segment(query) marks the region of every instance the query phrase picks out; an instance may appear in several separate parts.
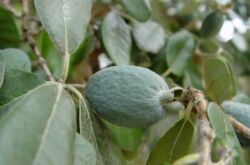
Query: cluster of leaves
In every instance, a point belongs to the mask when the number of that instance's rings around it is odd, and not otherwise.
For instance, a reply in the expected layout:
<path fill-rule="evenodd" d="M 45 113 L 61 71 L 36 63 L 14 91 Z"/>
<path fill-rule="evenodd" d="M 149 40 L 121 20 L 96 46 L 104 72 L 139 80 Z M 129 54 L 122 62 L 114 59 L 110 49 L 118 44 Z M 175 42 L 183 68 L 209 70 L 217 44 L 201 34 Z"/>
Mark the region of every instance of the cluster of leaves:
<path fill-rule="evenodd" d="M 210 102 L 207 109 L 209 119 L 215 132 L 215 137 L 212 148 L 212 158 L 214 162 L 222 161 L 229 156 L 232 164 L 245 164 L 249 156 L 244 157 L 243 152 L 247 155 L 250 144 L 250 140 L 240 135 L 235 133 L 224 112 L 233 116 L 250 128 L 250 109 L 249 72 L 250 50 L 246 46 L 250 40 L 247 30 L 243 35 L 239 28 L 235 27 L 234 39 L 224 42 L 217 37 L 225 21 L 233 21 L 237 19 L 243 24 L 249 15 L 249 4 L 239 1 L 234 3 L 220 4 L 213 1 L 207 2 L 191 0 L 187 1 L 149 0 L 121 0 L 117 1 L 107 0 L 92 1 L 88 0 L 34 0 L 34 4 L 30 2 L 30 35 L 36 40 L 35 44 L 41 53 L 52 73 L 54 79 L 59 81 L 66 79 L 66 84 L 47 80 L 46 73 L 37 64 L 35 54 L 30 47 L 30 43 L 21 40 L 26 37 L 25 31 L 20 32 L 26 21 L 12 14 L 23 9 L 20 2 L 0 5 L 0 135 L 0 164 L 74 164 L 100 165 L 140 164 L 156 165 L 161 164 L 182 164 L 196 162 L 198 158 L 196 138 L 194 134 L 196 129 L 195 119 L 185 120 L 180 108 L 180 113 L 169 112 L 166 118 L 149 128 L 141 129 L 120 127 L 104 121 L 90 111 L 82 89 L 79 93 L 70 83 L 85 83 L 90 76 L 95 72 L 110 65 L 137 65 L 149 68 L 163 76 L 171 87 L 178 85 L 184 87 L 191 86 L 204 91 Z M 43 28 L 37 21 L 36 16 L 38 16 Z"/>

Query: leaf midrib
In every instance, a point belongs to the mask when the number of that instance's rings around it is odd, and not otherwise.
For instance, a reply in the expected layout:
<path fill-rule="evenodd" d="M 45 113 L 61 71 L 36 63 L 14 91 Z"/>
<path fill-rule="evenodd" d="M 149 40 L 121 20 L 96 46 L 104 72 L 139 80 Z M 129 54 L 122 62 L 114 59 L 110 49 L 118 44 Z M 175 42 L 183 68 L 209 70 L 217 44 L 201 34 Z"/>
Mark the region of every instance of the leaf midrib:
<path fill-rule="evenodd" d="M 55 113 L 57 109 L 58 103 L 60 100 L 62 94 L 63 88 L 63 87 L 60 83 L 58 86 L 57 84 L 58 90 L 58 92 L 55 100 L 55 104 L 53 106 L 47 122 L 44 130 L 43 133 L 40 144 L 39 145 L 33 160 L 33 163 L 31 164 L 36 164 L 37 158 L 41 151 L 44 144 L 44 142 L 46 138 L 47 134 L 48 136 L 48 131 L 50 126 Z"/>

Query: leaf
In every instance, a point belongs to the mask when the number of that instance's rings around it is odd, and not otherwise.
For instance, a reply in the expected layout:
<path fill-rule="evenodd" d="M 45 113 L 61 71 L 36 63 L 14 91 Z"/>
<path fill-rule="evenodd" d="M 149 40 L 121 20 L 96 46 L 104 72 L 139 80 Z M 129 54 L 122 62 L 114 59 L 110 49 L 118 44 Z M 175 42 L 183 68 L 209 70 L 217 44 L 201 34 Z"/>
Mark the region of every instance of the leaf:
<path fill-rule="evenodd" d="M 0 55 L 0 90 L 3 84 L 5 71 L 6 66 L 4 57 L 1 55 L 1 52 Z"/>
<path fill-rule="evenodd" d="M 176 160 L 184 156 L 189 153 L 190 143 L 191 145 L 194 129 L 192 123 L 183 119 L 179 121 L 172 127 L 166 133 L 159 141 L 153 149 L 151 153 L 147 162 L 147 165 L 158 165 L 161 163 L 165 162 L 172 163 Z"/>
<path fill-rule="evenodd" d="M 225 143 L 227 148 L 231 151 L 232 155 L 232 157 L 233 165 L 238 165 L 238 164 L 242 165 L 246 164 L 244 163 L 244 159 L 242 157 L 242 150 L 240 146 L 239 142 L 235 133 L 232 126 L 225 115 L 221 109 L 216 103 L 212 102 L 210 103 L 209 104 L 207 110 L 209 119 L 214 130 L 216 135 L 216 138 Z"/>
<path fill-rule="evenodd" d="M 194 153 L 194 154 L 187 155 L 175 161 L 172 165 L 182 165 L 193 164 L 197 163 L 198 160 L 200 156 L 198 153 Z"/>
<path fill-rule="evenodd" d="M 202 25 L 200 32 L 201 37 L 204 38 L 210 38 L 216 36 L 219 32 L 222 26 L 224 21 L 224 17 L 223 16 L 220 12 L 216 11 L 215 11 L 211 13 L 207 16 L 206 17 L 203 22 Z"/>
<path fill-rule="evenodd" d="M 137 128 L 132 128 L 122 127 L 112 124 L 108 122 L 105 122 L 106 126 L 108 127 L 115 139 L 118 145 L 122 150 L 129 151 L 133 151 L 137 149 L 140 144 L 142 140 L 143 134 L 141 129 Z"/>
<path fill-rule="evenodd" d="M 95 150 L 97 154 L 97 165 L 107 165 L 105 164 L 112 165 L 121 165 L 125 164 L 125 161 L 122 154 L 120 150 L 114 143 L 112 140 L 111 136 L 109 135 L 107 130 L 98 119 L 96 119 L 92 111 L 90 111 L 89 107 L 86 103 L 85 99 L 81 99 L 83 100 L 80 103 L 82 108 L 80 110 L 80 120 L 79 118 L 80 124 L 80 129 L 81 135 L 93 145 Z"/>
<path fill-rule="evenodd" d="M 27 54 L 21 50 L 20 49 L 8 48 L 6 49 L 4 49 L 1 51 L 0 52 L 4 57 L 6 65 L 6 68 L 8 68 L 20 70 L 28 72 L 31 72 L 31 63 L 29 58 Z"/>
<path fill-rule="evenodd" d="M 168 68 L 166 60 L 165 61 L 166 57 L 165 56 L 167 45 L 168 40 L 166 38 L 164 46 L 159 53 L 160 54 L 156 56 L 155 59 L 152 60 L 153 64 L 150 69 L 159 74 L 163 74 Z"/>
<path fill-rule="evenodd" d="M 14 19 L 9 11 L 4 8 L 0 6 L 0 35 L 0 49 L 11 47 L 18 47 L 21 41 L 19 33 Z"/>
<path fill-rule="evenodd" d="M 127 11 L 129 14 L 130 15 L 139 21 L 143 22 L 148 20 L 150 18 L 151 12 L 148 6 L 147 5 L 145 0 L 121 0 L 121 2 L 123 6 Z"/>
<path fill-rule="evenodd" d="M 83 41 L 79 47 L 74 53 L 75 54 L 72 54 L 70 58 L 71 58 L 70 61 L 70 68 L 72 69 L 76 64 L 81 62 L 81 60 L 82 60 L 92 53 L 95 49 L 96 44 L 96 40 L 94 34 L 92 33 L 94 33 L 92 29 L 89 29 L 86 34 Z"/>
<path fill-rule="evenodd" d="M 6 69 L 5 73 L 4 82 L 1 89 L 0 90 L 0 105 L 6 104 L 8 102 L 19 96 L 20 96 L 39 85 L 45 82 L 45 81 L 36 75 L 32 73 L 22 71 L 13 69 Z"/>
<path fill-rule="evenodd" d="M 96 155 L 95 151 L 93 147 L 87 140 L 83 138 L 80 134 L 76 133 L 75 137 L 74 152 L 74 165 L 96 165 Z"/>
<path fill-rule="evenodd" d="M 158 53 L 163 47 L 165 42 L 164 31 L 164 30 L 160 25 L 155 22 L 151 21 L 147 21 L 149 22 L 141 23 L 136 23 L 133 28 L 133 35 L 137 44 L 137 45 L 139 48 L 148 52 L 154 53 Z"/>
<path fill-rule="evenodd" d="M 195 88 L 203 91 L 204 90 L 202 84 L 201 74 L 199 68 L 199 66 L 192 61 L 188 64 L 188 66 L 184 72 L 184 76 L 188 86 L 191 86 Z"/>
<path fill-rule="evenodd" d="M 89 110 L 89 108 L 85 99 L 84 98 L 80 98 L 79 103 L 79 117 L 80 133 L 84 138 L 92 144 L 96 152 L 97 156 L 97 164 L 103 164 L 102 156 L 98 147 L 98 146 L 95 135 L 93 127 L 93 125 Z"/>
<path fill-rule="evenodd" d="M 101 29 L 102 39 L 105 48 L 108 54 L 115 63 L 117 65 L 126 65 L 130 63 L 130 54 L 132 45 L 132 41 L 130 33 L 130 28 L 121 17 L 113 12 L 111 12 L 107 14 L 107 15 L 104 19 Z"/>
<path fill-rule="evenodd" d="M 204 73 L 205 87 L 207 95 L 214 101 L 220 103 L 225 100 L 229 99 L 234 96 L 235 92 L 235 87 L 232 72 L 227 60 L 223 56 L 219 56 L 217 57 L 208 58 L 205 62 L 204 65 Z"/>
<path fill-rule="evenodd" d="M 92 3 L 91 0 L 53 0 L 55 1 L 47 0 L 35 0 L 35 5 L 37 13 L 41 21 L 43 26 L 48 33 L 53 42 L 63 54 L 72 53 L 78 48 L 83 39 L 87 29 L 90 20 Z"/>
<path fill-rule="evenodd" d="M 45 31 L 41 33 L 38 40 L 38 45 L 42 55 L 43 55 L 46 60 L 47 63 L 49 67 L 50 68 L 54 78 L 56 79 L 60 79 L 61 74 L 63 65 L 63 57 L 53 44 L 48 35 Z"/>
<path fill-rule="evenodd" d="M 167 63 L 173 73 L 178 76 L 182 76 L 190 60 L 191 59 L 195 49 L 195 42 L 193 38 L 189 32 L 184 30 L 174 34 L 169 38 L 167 46 L 166 57 Z"/>
<path fill-rule="evenodd" d="M 11 165 L 20 164 L 31 165 L 43 164 L 64 165 L 73 164 L 73 156 L 75 132 L 75 107 L 71 96 L 63 89 L 63 85 L 56 83 L 47 83 L 47 84 L 40 86 L 29 92 L 9 107 L 8 111 L 0 117 L 0 159 L 0 164 Z M 16 158 L 12 158 L 14 154 Z"/>

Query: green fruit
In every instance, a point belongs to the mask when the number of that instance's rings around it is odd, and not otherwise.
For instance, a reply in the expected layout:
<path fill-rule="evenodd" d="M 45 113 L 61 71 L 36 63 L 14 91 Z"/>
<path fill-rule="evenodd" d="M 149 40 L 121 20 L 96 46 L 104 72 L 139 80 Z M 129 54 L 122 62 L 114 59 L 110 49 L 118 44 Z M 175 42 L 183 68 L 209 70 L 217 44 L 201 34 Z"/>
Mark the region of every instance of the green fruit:
<path fill-rule="evenodd" d="M 155 123 L 165 116 L 165 112 L 163 106 L 167 101 L 165 100 L 171 100 L 172 94 L 169 90 L 168 86 L 165 82 L 160 76 L 148 69 L 140 67 L 132 66 L 115 66 L 100 71 L 91 77 L 87 84 L 86 89 L 86 96 L 90 104 L 91 108 L 95 110 L 99 114 L 106 120 L 114 124 L 126 127 L 147 127 Z"/>
<path fill-rule="evenodd" d="M 222 105 L 223 108 L 226 113 L 232 116 L 240 122 L 246 126 L 250 128 L 250 105 L 248 104 L 231 101 L 224 101 Z M 244 149 L 249 149 L 250 151 L 250 140 L 247 138 L 238 133 L 237 132 L 237 136 L 241 145 Z"/>
<path fill-rule="evenodd" d="M 216 36 L 219 32 L 223 24 L 224 20 L 224 18 L 222 14 L 217 11 L 213 11 L 215 12 L 210 13 L 204 20 L 202 24 L 201 31 L 200 29 L 200 34 L 202 38 L 210 38 Z"/>

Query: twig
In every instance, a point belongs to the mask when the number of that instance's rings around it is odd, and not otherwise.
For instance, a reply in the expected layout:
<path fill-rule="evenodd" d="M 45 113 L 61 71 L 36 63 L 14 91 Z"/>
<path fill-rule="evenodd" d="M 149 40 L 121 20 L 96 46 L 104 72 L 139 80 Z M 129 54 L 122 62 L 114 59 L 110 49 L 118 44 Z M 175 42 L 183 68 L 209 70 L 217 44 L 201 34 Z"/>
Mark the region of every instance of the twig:
<path fill-rule="evenodd" d="M 22 29 L 24 37 L 24 40 L 28 42 L 34 53 L 35 54 L 38 61 L 41 67 L 44 71 L 50 81 L 55 81 L 47 64 L 45 60 L 41 54 L 41 53 L 36 45 L 36 44 L 31 32 L 30 32 L 29 7 L 29 1 L 27 0 L 22 0 L 22 5 L 23 9 L 22 14 Z"/>
<path fill-rule="evenodd" d="M 250 128 L 247 127 L 238 121 L 234 118 L 230 116 L 228 116 L 229 120 L 236 131 L 238 132 L 249 139 L 250 139 Z"/>
<path fill-rule="evenodd" d="M 3 0 L 3 2 L 1 2 L 6 9 L 10 11 L 13 16 L 17 18 L 21 18 L 21 14 L 17 12 L 15 8 L 12 7 L 9 0 Z"/>
<path fill-rule="evenodd" d="M 185 104 L 188 102 L 192 101 L 194 105 L 194 107 L 198 114 L 198 126 L 199 144 L 200 156 L 198 165 L 209 165 L 211 161 L 211 155 L 210 157 L 211 149 L 211 144 L 214 137 L 214 132 L 210 125 L 210 123 L 208 119 L 206 111 L 207 107 L 207 102 L 204 96 L 203 92 L 193 88 L 188 88 L 183 92 L 183 96 L 182 96 L 180 101 L 184 103 Z"/>
<path fill-rule="evenodd" d="M 86 85 L 87 84 L 67 84 L 67 86 L 69 86 L 80 89 L 84 89 Z"/>
<path fill-rule="evenodd" d="M 161 77 L 165 78 L 166 77 L 171 73 L 171 69 L 170 68 L 166 70 L 161 76 Z"/>

